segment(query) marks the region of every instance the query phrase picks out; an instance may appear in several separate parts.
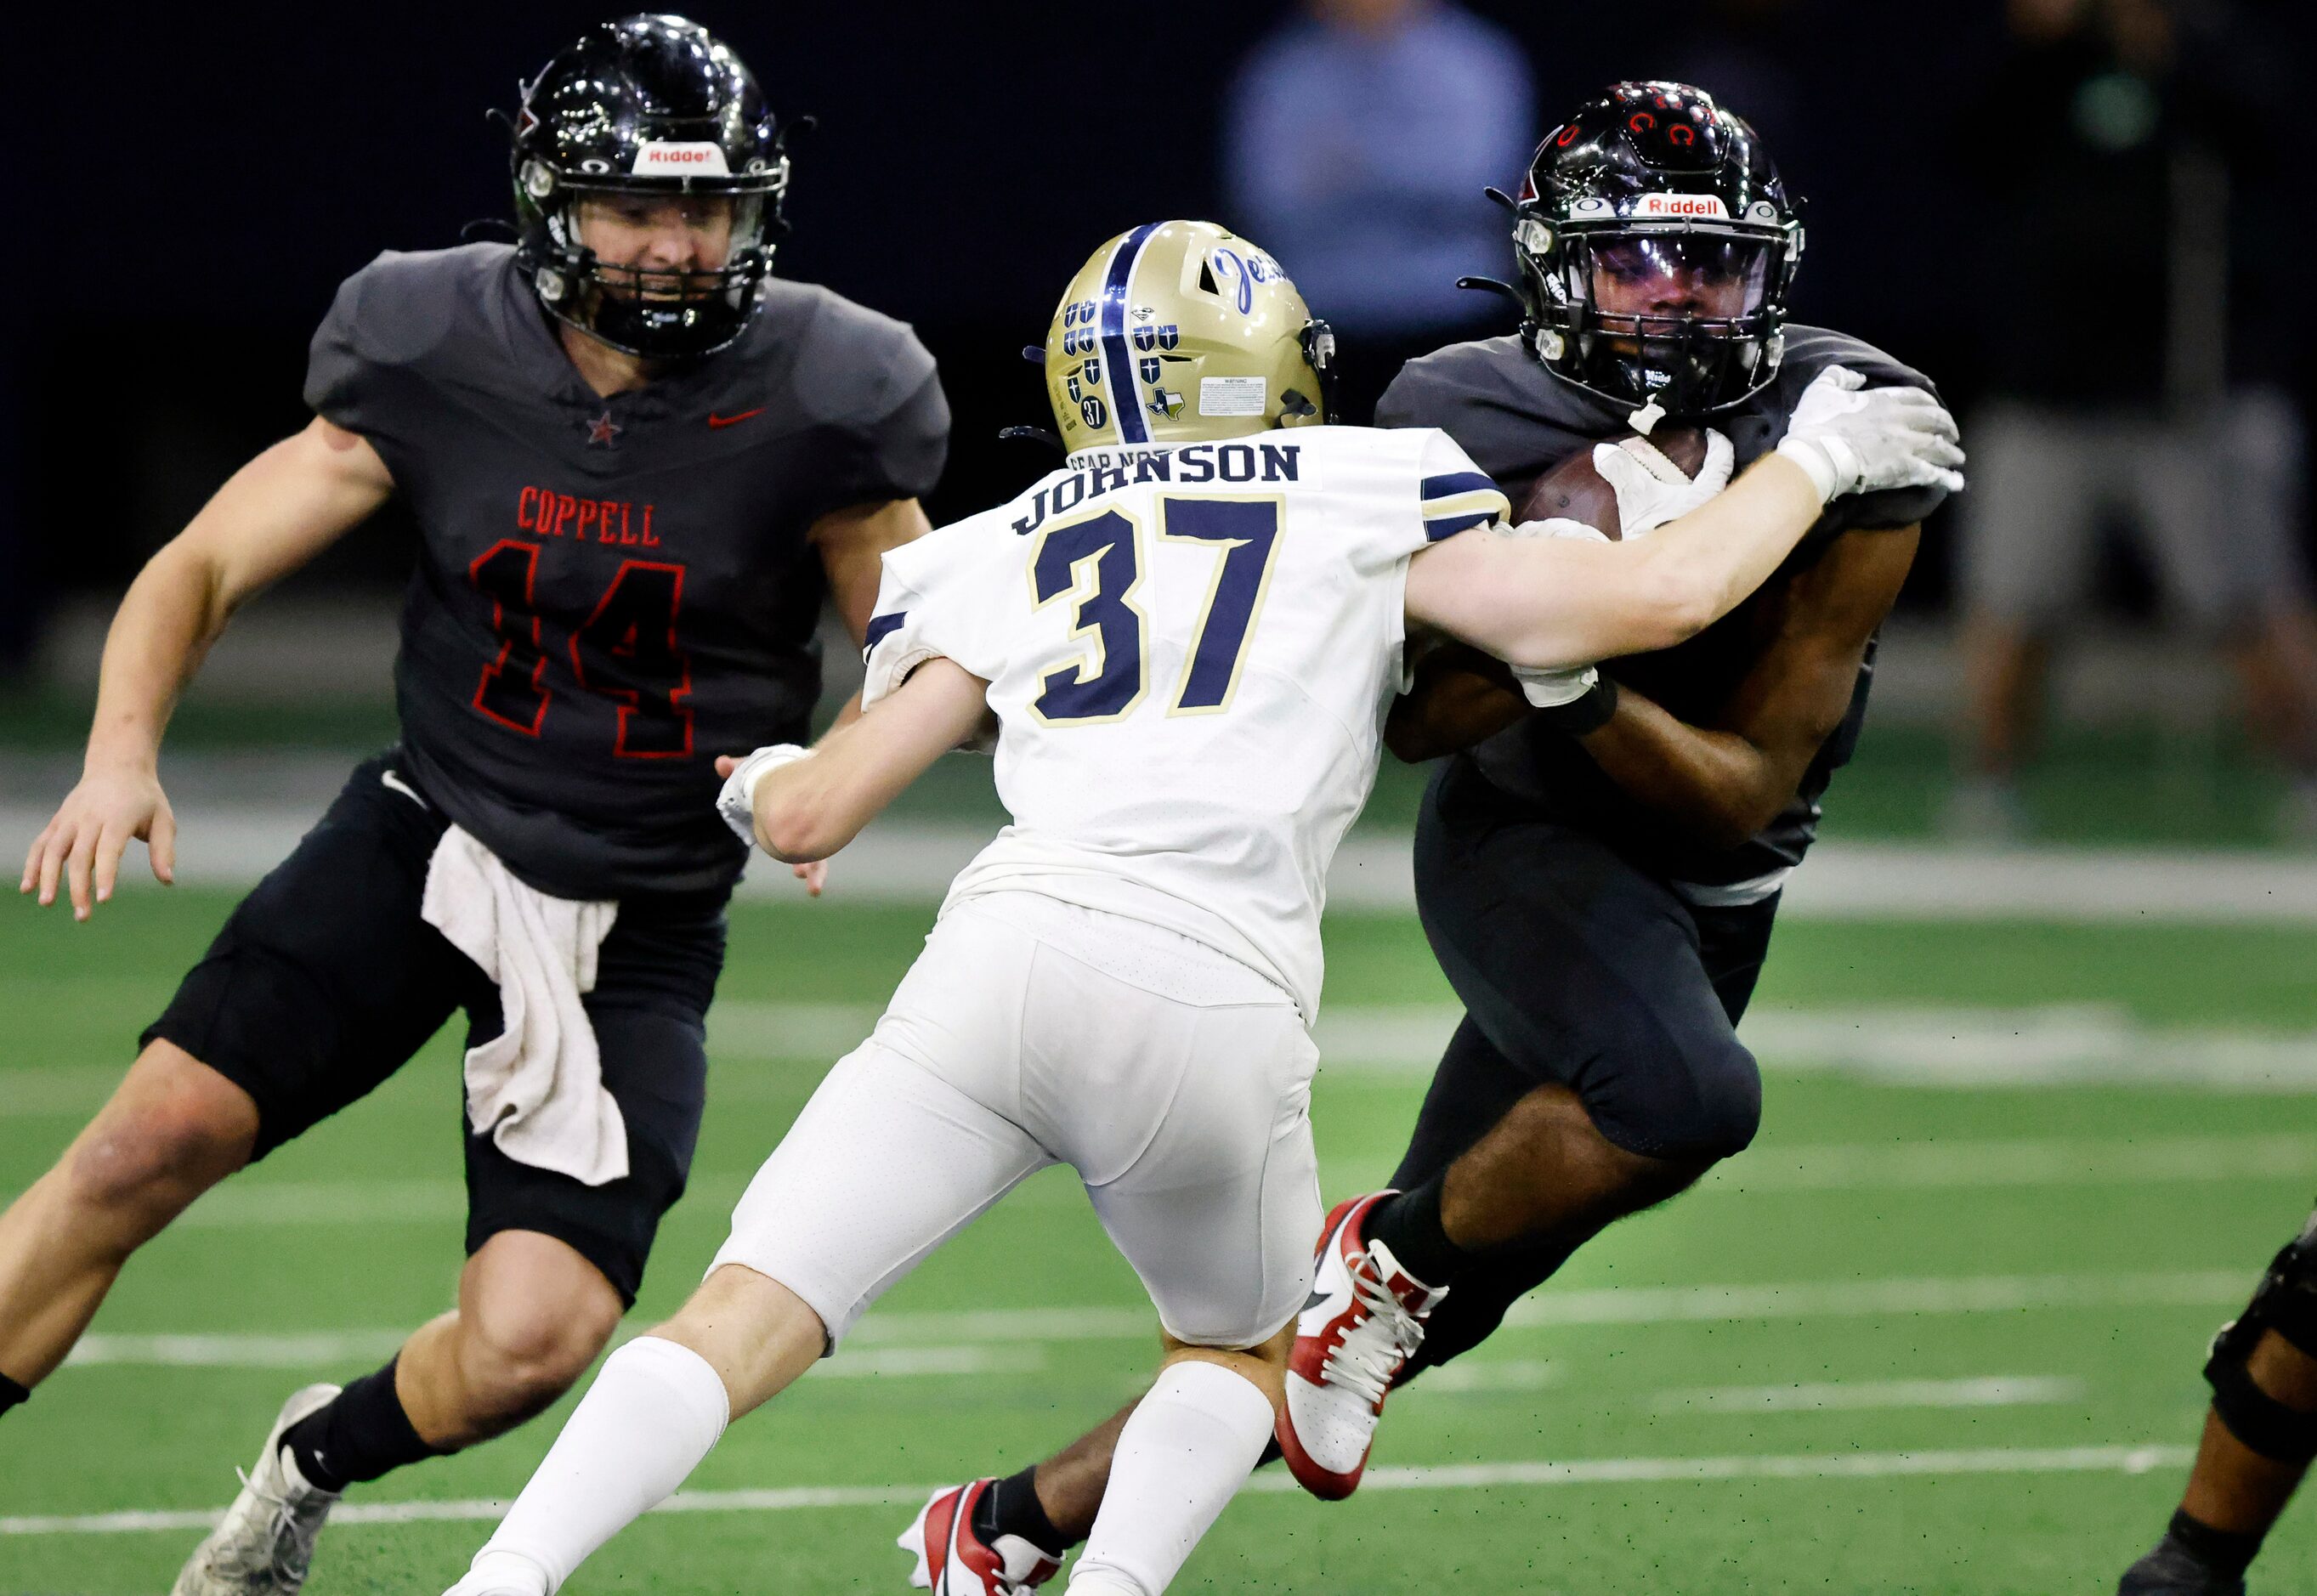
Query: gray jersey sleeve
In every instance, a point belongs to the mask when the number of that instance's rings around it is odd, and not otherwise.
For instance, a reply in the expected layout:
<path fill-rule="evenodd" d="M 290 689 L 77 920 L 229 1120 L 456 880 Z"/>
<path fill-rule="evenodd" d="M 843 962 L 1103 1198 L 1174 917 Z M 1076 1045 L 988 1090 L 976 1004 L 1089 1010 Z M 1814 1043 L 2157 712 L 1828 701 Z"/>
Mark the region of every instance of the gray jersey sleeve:
<path fill-rule="evenodd" d="M 1378 402 L 1374 423 L 1382 427 L 1434 426 L 1446 431 L 1482 470 L 1510 491 L 1525 486 L 1593 438 L 1615 435 L 1623 424 L 1611 407 L 1550 378 L 1513 337 L 1503 337 L 1452 345 L 1404 364 Z"/>
<path fill-rule="evenodd" d="M 836 303 L 816 320 L 811 332 L 813 368 L 837 375 L 811 401 L 835 426 L 843 441 L 818 488 L 814 516 L 854 505 L 922 497 L 935 486 L 945 460 L 951 415 L 933 358 L 907 325 L 848 303 Z"/>
<path fill-rule="evenodd" d="M 456 320 L 456 307 L 443 290 L 439 256 L 385 253 L 344 282 L 311 342 L 303 396 L 309 407 L 335 424 L 371 441 L 399 480 L 395 455 L 416 445 L 417 420 L 435 408 L 425 400 L 419 365 Z"/>

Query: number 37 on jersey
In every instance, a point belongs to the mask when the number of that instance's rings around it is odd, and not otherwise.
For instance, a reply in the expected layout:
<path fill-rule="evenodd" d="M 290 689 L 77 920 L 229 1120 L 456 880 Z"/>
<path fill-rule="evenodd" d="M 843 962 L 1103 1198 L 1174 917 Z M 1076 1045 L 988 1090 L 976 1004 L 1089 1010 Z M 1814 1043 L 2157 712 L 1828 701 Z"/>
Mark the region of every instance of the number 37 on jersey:
<path fill-rule="evenodd" d="M 1133 718 L 1178 755 L 1222 738 L 1255 762 L 1330 725 L 1358 745 L 1368 743 L 1383 699 L 1400 684 L 1406 561 L 1434 540 L 1504 515 L 1503 495 L 1441 432 L 1316 426 L 1284 437 L 1082 457 L 1006 505 L 951 525 L 885 556 L 884 583 L 870 632 L 864 704 L 872 704 L 926 657 L 944 655 L 987 682 L 1000 722 L 1024 730 L 1096 726 Z M 1179 718 L 1226 716 L 1199 733 Z"/>

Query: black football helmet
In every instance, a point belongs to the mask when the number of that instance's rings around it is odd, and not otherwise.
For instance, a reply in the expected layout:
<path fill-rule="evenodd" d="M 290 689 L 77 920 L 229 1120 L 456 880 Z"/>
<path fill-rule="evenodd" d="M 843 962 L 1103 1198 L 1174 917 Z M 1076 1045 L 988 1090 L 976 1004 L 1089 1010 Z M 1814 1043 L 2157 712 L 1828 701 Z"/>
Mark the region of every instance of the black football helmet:
<path fill-rule="evenodd" d="M 780 211 L 791 173 L 784 135 L 746 65 L 703 28 L 678 15 L 638 14 L 599 25 L 552 58 L 521 92 L 511 161 L 519 224 L 517 262 L 552 315 L 616 349 L 653 359 L 681 359 L 711 352 L 738 338 L 754 311 L 785 225 Z M 730 247 L 720 268 L 702 271 L 661 271 L 604 263 L 580 239 L 574 209 L 580 199 L 604 192 L 729 196 L 732 210 Z"/>
<path fill-rule="evenodd" d="M 1666 82 L 1621 82 L 1588 102 L 1540 145 L 1513 209 L 1525 343 L 1555 376 L 1613 402 L 1673 415 L 1701 415 L 1738 404 L 1773 380 L 1783 355 L 1786 299 L 1803 246 L 1803 227 L 1774 164 L 1750 127 L 1698 88 Z M 1604 280 L 1617 286 L 1624 303 L 1613 310 L 1597 302 Z"/>

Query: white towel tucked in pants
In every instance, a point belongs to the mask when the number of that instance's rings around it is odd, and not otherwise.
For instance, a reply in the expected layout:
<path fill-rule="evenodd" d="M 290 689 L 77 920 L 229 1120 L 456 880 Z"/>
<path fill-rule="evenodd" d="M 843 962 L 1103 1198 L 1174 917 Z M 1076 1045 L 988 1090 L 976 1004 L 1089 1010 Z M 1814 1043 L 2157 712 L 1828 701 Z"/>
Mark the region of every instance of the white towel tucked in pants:
<path fill-rule="evenodd" d="M 625 1125 L 619 1106 L 603 1083 L 597 1039 L 580 998 L 595 986 L 598 950 L 617 917 L 616 900 L 577 901 L 550 896 L 520 881 L 497 857 L 455 824 L 445 832 L 430 860 L 421 914 L 498 986 L 505 1027 L 498 1036 L 465 1053 L 464 1075 L 470 1123 L 516 1162 L 568 1175 L 592 1187 L 629 1173 Z"/>

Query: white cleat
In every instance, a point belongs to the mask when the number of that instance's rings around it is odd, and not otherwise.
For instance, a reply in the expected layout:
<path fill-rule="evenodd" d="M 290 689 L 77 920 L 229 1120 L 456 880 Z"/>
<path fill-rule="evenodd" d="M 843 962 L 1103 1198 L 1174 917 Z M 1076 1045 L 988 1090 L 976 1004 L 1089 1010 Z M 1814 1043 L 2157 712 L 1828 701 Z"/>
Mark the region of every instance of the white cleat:
<path fill-rule="evenodd" d="M 1425 1321 L 1447 1291 L 1425 1286 L 1405 1272 L 1387 1247 L 1364 1238 L 1364 1224 L 1373 1207 L 1391 1192 L 1381 1191 L 1342 1203 L 1331 1213 L 1319 1247 L 1314 1288 L 1300 1316 L 1275 1434 L 1290 1472 L 1307 1491 L 1324 1500 L 1340 1500 L 1355 1491 L 1366 1465 L 1386 1396 L 1405 1364 L 1423 1342 Z"/>
<path fill-rule="evenodd" d="M 1017 1536 L 1001 1535 L 985 1544 L 971 1527 L 975 1511 L 995 1480 L 986 1478 L 936 1492 L 896 1544 L 917 1559 L 908 1583 L 939 1596 L 1024 1596 L 1058 1573 L 1062 1558 Z"/>
<path fill-rule="evenodd" d="M 287 1429 L 337 1397 L 340 1386 L 318 1383 L 297 1391 L 283 1404 L 254 1467 L 242 1476 L 243 1487 L 218 1527 L 187 1561 L 174 1584 L 171 1596 L 297 1596 L 308 1576 L 315 1541 L 339 1494 L 308 1485 L 281 1442 Z"/>

